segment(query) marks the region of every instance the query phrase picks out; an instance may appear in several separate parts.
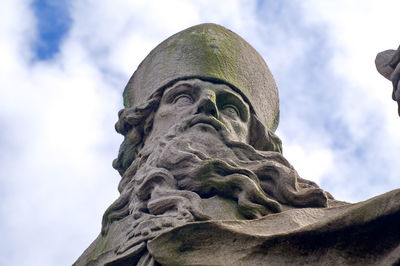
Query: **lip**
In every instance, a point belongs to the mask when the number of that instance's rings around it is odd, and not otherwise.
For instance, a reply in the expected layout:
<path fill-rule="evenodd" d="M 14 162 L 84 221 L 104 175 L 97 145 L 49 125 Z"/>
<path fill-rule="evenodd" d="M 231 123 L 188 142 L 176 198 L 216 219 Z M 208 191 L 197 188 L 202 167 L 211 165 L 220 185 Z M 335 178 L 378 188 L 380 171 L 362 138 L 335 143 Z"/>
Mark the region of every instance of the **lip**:
<path fill-rule="evenodd" d="M 224 126 L 220 121 L 213 117 L 205 116 L 196 116 L 190 121 L 189 126 L 190 127 L 192 127 L 198 124 L 204 124 L 210 126 L 211 126 L 216 130 L 218 131 L 222 129 Z"/>

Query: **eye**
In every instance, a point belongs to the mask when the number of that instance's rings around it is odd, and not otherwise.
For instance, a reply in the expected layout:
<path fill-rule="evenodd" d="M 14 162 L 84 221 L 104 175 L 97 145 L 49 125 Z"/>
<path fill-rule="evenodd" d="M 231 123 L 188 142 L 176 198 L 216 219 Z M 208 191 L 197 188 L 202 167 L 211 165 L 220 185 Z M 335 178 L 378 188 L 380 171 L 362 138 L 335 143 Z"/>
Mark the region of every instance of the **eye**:
<path fill-rule="evenodd" d="M 177 95 L 174 99 L 173 103 L 176 104 L 180 106 L 189 105 L 193 103 L 193 101 L 192 97 L 187 94 L 180 94 L 178 95 Z"/>
<path fill-rule="evenodd" d="M 232 118 L 236 118 L 240 116 L 240 113 L 237 107 L 233 105 L 224 105 L 222 109 L 222 112 L 228 116 Z"/>

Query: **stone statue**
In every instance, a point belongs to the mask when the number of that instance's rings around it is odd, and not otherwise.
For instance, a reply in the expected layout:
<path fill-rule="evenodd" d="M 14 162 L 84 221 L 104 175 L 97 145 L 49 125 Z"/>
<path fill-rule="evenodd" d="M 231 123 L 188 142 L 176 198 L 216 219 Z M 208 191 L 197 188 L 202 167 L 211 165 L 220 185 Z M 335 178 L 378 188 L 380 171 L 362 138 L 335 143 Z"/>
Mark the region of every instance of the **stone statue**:
<path fill-rule="evenodd" d="M 124 91 L 124 109 L 120 111 L 116 130 L 125 137 L 113 166 L 122 176 L 119 186 L 120 196 L 104 213 L 101 233 L 74 265 L 228 265 L 339 264 L 400 263 L 400 241 L 400 191 L 396 190 L 365 202 L 350 204 L 336 200 L 312 181 L 301 178 L 282 154 L 281 142 L 274 132 L 278 124 L 279 112 L 278 92 L 273 77 L 261 56 L 241 37 L 223 27 L 213 24 L 202 24 L 177 33 L 160 44 L 145 58 L 131 78 Z"/>
<path fill-rule="evenodd" d="M 400 47 L 396 50 L 387 50 L 382 52 L 377 55 L 375 63 L 379 73 L 389 80 L 392 81 L 393 87 L 392 99 L 398 103 L 398 113 L 400 117 L 400 59 Z"/>

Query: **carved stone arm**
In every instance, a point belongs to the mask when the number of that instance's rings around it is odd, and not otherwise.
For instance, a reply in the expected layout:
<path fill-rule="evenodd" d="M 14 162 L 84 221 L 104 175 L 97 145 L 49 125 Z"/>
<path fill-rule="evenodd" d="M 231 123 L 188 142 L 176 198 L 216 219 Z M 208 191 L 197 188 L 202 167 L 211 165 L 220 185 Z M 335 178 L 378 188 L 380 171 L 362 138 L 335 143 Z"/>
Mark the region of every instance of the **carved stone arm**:
<path fill-rule="evenodd" d="M 398 112 L 400 117 L 400 63 L 400 47 L 396 50 L 388 50 L 378 53 L 375 62 L 378 72 L 382 75 L 388 80 L 392 81 L 393 87 L 392 99 L 398 103 Z"/>

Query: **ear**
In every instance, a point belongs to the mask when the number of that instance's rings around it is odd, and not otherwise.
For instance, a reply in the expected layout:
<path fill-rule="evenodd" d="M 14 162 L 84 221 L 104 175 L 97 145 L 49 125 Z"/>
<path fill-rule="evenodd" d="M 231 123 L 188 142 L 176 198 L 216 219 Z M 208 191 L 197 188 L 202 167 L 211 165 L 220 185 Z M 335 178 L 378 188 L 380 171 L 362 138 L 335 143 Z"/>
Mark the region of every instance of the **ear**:
<path fill-rule="evenodd" d="M 264 126 L 255 114 L 252 114 L 251 117 L 249 132 L 249 144 L 258 150 L 267 151 L 273 151 L 277 152 L 282 153 L 282 143 L 278 136 L 274 134 L 274 133 Z"/>

